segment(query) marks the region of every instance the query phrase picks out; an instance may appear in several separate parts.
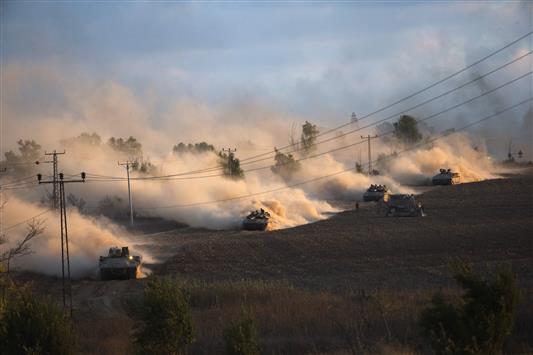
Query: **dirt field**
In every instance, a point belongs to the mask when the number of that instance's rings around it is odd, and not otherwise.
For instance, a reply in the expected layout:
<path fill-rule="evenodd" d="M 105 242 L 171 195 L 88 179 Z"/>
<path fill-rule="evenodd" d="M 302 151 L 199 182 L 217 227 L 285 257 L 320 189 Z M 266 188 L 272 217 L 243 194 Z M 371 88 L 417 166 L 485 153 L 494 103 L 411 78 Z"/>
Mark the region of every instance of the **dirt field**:
<path fill-rule="evenodd" d="M 424 206 L 425 217 L 384 217 L 377 214 L 374 203 L 361 204 L 359 210 L 349 210 L 322 221 L 289 229 L 269 232 L 215 231 L 188 228 L 167 223 L 143 227 L 144 232 L 134 237 L 136 249 L 149 252 L 161 261 L 150 266 L 156 275 L 169 276 L 182 280 L 191 297 L 194 319 L 198 329 L 197 342 L 188 350 L 197 354 L 220 353 L 223 348 L 222 335 L 225 324 L 237 318 L 242 304 L 253 305 L 258 320 L 261 349 L 266 353 L 300 353 L 347 354 L 355 339 L 360 339 L 357 352 L 376 353 L 424 353 L 429 350 L 420 339 L 417 327 L 417 313 L 436 289 L 454 290 L 455 285 L 449 274 L 448 263 L 455 259 L 467 260 L 480 268 L 502 263 L 510 264 L 517 275 L 522 293 L 527 295 L 533 288 L 533 170 L 523 174 L 489 181 L 434 188 L 419 197 Z M 128 315 L 126 301 L 141 295 L 146 280 L 109 281 L 105 282 L 87 279 L 73 282 L 74 322 L 80 338 L 81 352 L 89 354 L 131 354 L 131 333 L 134 322 Z M 508 353 L 527 353 L 533 349 L 530 339 L 533 304 L 525 296 L 519 306 L 515 334 L 505 347 Z M 60 299 L 60 280 L 21 273 L 21 279 L 34 281 L 37 291 Z M 365 316 L 367 326 L 364 330 L 352 321 Z"/>
<path fill-rule="evenodd" d="M 449 285 L 448 263 L 455 258 L 475 263 L 509 262 L 516 271 L 523 286 L 533 286 L 533 176 L 529 175 L 451 186 L 438 187 L 420 196 L 419 200 L 423 203 L 426 217 L 384 217 L 377 214 L 374 203 L 361 204 L 359 210 L 344 211 L 326 220 L 289 229 L 267 232 L 181 230 L 149 236 L 151 251 L 162 256 L 174 255 L 162 265 L 155 268 L 155 273 L 204 280 L 233 280 L 248 279 L 287 280 L 296 285 L 311 288 L 392 288 L 413 289 Z"/>

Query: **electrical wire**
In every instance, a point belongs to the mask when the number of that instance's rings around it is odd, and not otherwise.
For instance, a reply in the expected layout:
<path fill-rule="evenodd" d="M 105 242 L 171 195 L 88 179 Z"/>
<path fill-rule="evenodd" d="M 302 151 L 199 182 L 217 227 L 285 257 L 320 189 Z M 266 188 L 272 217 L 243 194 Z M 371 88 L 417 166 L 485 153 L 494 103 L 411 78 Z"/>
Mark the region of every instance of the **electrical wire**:
<path fill-rule="evenodd" d="M 137 208 L 137 210 L 158 209 L 166 209 L 192 207 L 202 205 L 213 204 L 233 201 L 280 191 L 322 180 L 348 172 L 356 169 L 353 167 L 322 176 L 288 185 L 269 190 L 224 199 L 198 202 L 186 204 L 161 206 L 143 207 Z M 422 146 L 427 145 L 445 137 L 452 135 L 502 114 L 517 107 L 533 100 L 533 96 L 527 99 L 499 111 L 495 113 L 456 129 L 452 132 L 442 134 L 429 140 L 414 145 L 401 151 L 397 152 L 386 157 L 381 157 L 380 161 L 394 159 L 400 155 Z M 377 159 L 373 161 L 377 163 Z"/>
<path fill-rule="evenodd" d="M 357 120 L 359 121 L 365 119 L 403 102 L 420 94 L 462 73 L 477 65 L 510 47 L 533 34 L 532 30 L 495 51 L 468 65 L 460 70 L 453 73 L 423 88 L 379 109 L 364 115 Z M 349 125 L 353 124 L 353 122 L 348 122 L 319 134 L 317 137 L 325 135 L 336 131 Z M 262 154 L 240 160 L 243 161 L 265 155 L 264 153 Z M 295 145 L 294 144 L 290 144 L 278 149 L 278 151 Z"/>
<path fill-rule="evenodd" d="M 532 54 L 533 50 L 526 53 L 508 62 L 456 87 L 413 106 L 388 116 L 385 118 L 372 123 L 360 128 L 355 129 L 315 143 L 314 146 L 335 140 L 353 133 L 373 126 L 402 114 L 406 113 L 443 97 L 463 88 L 511 65 L 520 60 Z M 365 115 L 358 119 L 358 122 L 383 111 L 409 99 L 442 83 L 458 75 L 498 53 L 527 37 L 533 33 L 533 31 L 520 37 L 514 41 L 456 72 L 430 85 L 407 96 L 393 103 Z M 277 151 L 281 152 L 284 149 L 295 146 L 295 144 L 289 144 L 276 150 L 241 159 L 239 161 L 241 166 L 247 165 L 267 160 L 274 158 Z M 172 177 L 212 172 L 224 169 L 218 165 L 212 167 L 190 171 L 153 177 L 164 179 Z M 317 138 L 338 130 L 354 123 L 349 122 L 318 134 Z M 299 151 L 304 150 L 302 146 L 283 153 L 288 154 Z M 220 176 L 224 174 L 201 176 L 196 178 L 207 178 Z M 125 179 L 122 177 L 117 177 L 105 176 L 109 179 Z M 252 160 L 259 157 L 265 157 L 260 159 Z M 145 178 L 136 178 L 140 180 Z"/>
<path fill-rule="evenodd" d="M 29 221 L 39 217 L 50 212 L 50 210 L 46 210 L 34 216 L 22 221 L 8 227 L 3 229 L 3 233 L 25 223 L 26 223 Z"/>
<path fill-rule="evenodd" d="M 481 94 L 460 103 L 444 109 L 432 115 L 417 120 L 417 122 L 422 122 L 431 119 L 462 106 L 470 103 L 480 98 L 495 92 L 524 78 L 531 75 L 533 71 L 527 73 L 522 75 Z M 224 176 L 224 174 L 215 174 L 211 175 L 183 177 L 167 176 L 160 176 L 142 177 L 130 178 L 130 180 L 161 180 L 165 181 L 172 180 L 185 180 L 218 177 Z M 331 149 L 323 152 L 293 160 L 294 161 L 276 165 L 279 166 L 288 165 L 293 163 L 318 157 L 330 153 L 345 149 L 364 143 L 366 141 L 358 141 L 358 142 Z M 102 179 L 86 180 L 89 181 L 103 181 L 107 182 L 114 181 L 127 181 L 127 178 L 121 177 L 109 177 Z M 271 168 L 271 164 L 267 166 L 264 166 L 243 170 L 244 173 L 249 172 L 262 170 Z M 384 122 L 392 117 L 387 117 L 377 122 L 378 123 Z M 390 131 L 379 136 L 382 136 L 391 134 L 395 131 Z M 366 128 L 374 124 L 370 124 L 360 129 Z M 357 131 L 355 130 L 344 135 Z"/>

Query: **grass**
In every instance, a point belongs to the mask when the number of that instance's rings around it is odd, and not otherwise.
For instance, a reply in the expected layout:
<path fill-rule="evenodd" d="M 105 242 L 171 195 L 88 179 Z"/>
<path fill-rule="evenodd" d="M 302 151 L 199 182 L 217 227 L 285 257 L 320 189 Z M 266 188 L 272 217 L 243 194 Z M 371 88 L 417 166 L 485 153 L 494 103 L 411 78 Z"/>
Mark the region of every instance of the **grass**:
<path fill-rule="evenodd" d="M 193 319 L 197 333 L 197 341 L 188 347 L 189 353 L 224 353 L 224 333 L 231 323 L 238 322 L 243 306 L 252 309 L 258 330 L 258 345 L 263 354 L 363 354 L 404 354 L 427 353 L 430 349 L 422 337 L 417 324 L 419 313 L 431 297 L 433 290 L 413 291 L 359 290 L 337 293 L 330 291 L 311 291 L 294 287 L 287 282 L 260 281 L 204 282 L 176 280 L 189 296 Z M 97 319 L 90 317 L 76 320 L 76 329 L 83 340 L 79 343 L 86 353 L 111 354 L 131 354 L 131 330 L 134 322 L 124 314 L 113 318 Z M 506 353 L 530 353 L 533 349 L 530 338 L 533 315 L 533 300 L 522 297 L 519 307 L 515 330 L 506 345 Z M 444 293 L 450 297 L 458 294 L 458 289 L 444 289 Z"/>

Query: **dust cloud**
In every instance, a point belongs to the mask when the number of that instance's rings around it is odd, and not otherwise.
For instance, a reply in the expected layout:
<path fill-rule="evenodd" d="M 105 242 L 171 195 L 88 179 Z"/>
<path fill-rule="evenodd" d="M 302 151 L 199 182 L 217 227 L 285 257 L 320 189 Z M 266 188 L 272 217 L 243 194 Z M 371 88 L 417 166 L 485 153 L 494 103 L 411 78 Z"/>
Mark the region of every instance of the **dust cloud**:
<path fill-rule="evenodd" d="M 107 255 L 107 249 L 111 246 L 125 246 L 130 245 L 127 231 L 103 217 L 93 218 L 79 214 L 75 209 L 70 209 L 67 215 L 68 223 L 69 247 L 71 274 L 73 278 L 88 277 L 98 277 L 98 266 L 97 262 L 99 255 Z M 44 228 L 43 234 L 32 239 L 30 243 L 32 254 L 14 259 L 12 267 L 57 276 L 61 276 L 61 263 L 58 257 L 61 253 L 61 247 L 59 225 L 60 227 L 59 214 L 55 211 L 51 211 L 37 218 L 34 221 L 42 221 Z M 4 221 L 16 222 L 23 218 L 23 220 L 32 215 L 37 215 L 43 211 L 43 207 L 33 203 L 29 203 L 16 198 L 10 198 L 7 202 L 4 209 Z M 27 231 L 27 226 L 23 224 L 6 232 L 6 244 L 2 248 L 12 247 L 18 241 L 22 239 Z M 148 262 L 152 261 L 151 256 L 143 252 L 143 259 Z M 131 254 L 136 254 L 136 250 L 130 250 Z"/>
<path fill-rule="evenodd" d="M 79 210 L 69 206 L 69 229 L 73 275 L 87 275 L 95 272 L 95 260 L 113 245 L 128 245 L 128 232 L 105 216 L 110 212 L 127 213 L 128 191 L 124 166 L 119 166 L 116 162 L 139 158 L 150 165 L 151 173 L 133 171 L 131 187 L 136 216 L 160 217 L 198 227 L 217 229 L 239 228 L 242 220 L 251 210 L 263 208 L 272 215 L 271 229 L 287 228 L 323 219 L 337 210 L 331 202 L 335 200 L 360 200 L 370 184 L 386 184 L 394 193 L 412 193 L 412 185 L 426 185 L 440 168 L 449 168 L 460 173 L 464 182 L 475 181 L 495 177 L 495 167 L 482 139 L 465 133 L 451 135 L 413 150 L 402 152 L 405 148 L 393 140 L 373 140 L 373 164 L 381 175 L 371 176 L 353 171 L 357 160 L 366 172 L 366 145 L 360 145 L 300 161 L 300 168 L 287 180 L 271 172 L 270 166 L 274 164 L 273 153 L 268 160 L 252 164 L 242 164 L 246 178 L 238 180 L 220 176 L 218 151 L 223 148 L 237 148 L 236 156 L 241 159 L 259 154 L 272 152 L 273 148 L 288 145 L 293 122 L 300 128 L 305 118 L 292 115 L 252 99 L 216 105 L 208 105 L 190 98 L 161 103 L 152 96 L 144 97 L 117 83 L 111 82 L 96 84 L 82 78 L 78 81 L 68 80 L 58 73 L 37 67 L 28 73 L 11 64 L 6 69 L 5 120 L 2 133 L 2 149 L 17 151 L 16 140 L 32 139 L 41 145 L 40 160 L 44 151 L 65 150 L 67 154 L 60 156 L 59 170 L 69 178 L 77 178 L 81 170 L 89 174 L 85 183 L 67 184 L 66 193 L 84 201 Z M 43 199 L 50 191 L 50 185 L 35 185 L 27 188 L 2 192 L 8 201 L 3 212 L 4 227 L 39 213 L 44 209 Z M 53 213 L 48 213 L 45 234 L 33 242 L 34 257 L 20 259 L 25 268 L 55 275 L 58 271 L 57 258 L 60 246 L 57 240 L 59 223 Z M 53 87 L 55 99 L 45 100 L 47 105 L 24 103 L 24 88 L 38 78 L 40 87 Z M 204 141 L 215 146 L 215 152 L 174 154 L 171 148 L 180 142 L 197 143 Z M 132 135 L 141 145 L 135 155 L 112 148 L 107 142 L 110 137 L 127 139 Z M 316 154 L 361 140 L 358 135 L 375 133 L 373 129 L 368 129 L 316 147 Z M 51 164 L 41 164 L 28 169 L 30 176 L 39 173 L 50 177 Z M 10 171 L 3 184 L 27 176 Z M 97 135 L 100 139 L 90 140 L 78 139 L 83 132 Z M 296 159 L 306 157 L 300 152 L 293 152 Z M 183 175 L 177 174 L 205 169 L 199 173 Z M 154 176 L 171 176 L 164 179 L 149 179 Z M 304 185 L 298 182 L 315 180 Z"/>

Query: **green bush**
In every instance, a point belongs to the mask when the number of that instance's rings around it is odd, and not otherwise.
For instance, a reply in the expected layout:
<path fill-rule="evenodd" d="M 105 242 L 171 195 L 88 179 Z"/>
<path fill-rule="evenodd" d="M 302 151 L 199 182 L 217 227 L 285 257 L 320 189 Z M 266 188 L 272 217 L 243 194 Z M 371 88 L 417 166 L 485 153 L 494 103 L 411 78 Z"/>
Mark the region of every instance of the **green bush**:
<path fill-rule="evenodd" d="M 417 120 L 413 117 L 408 115 L 402 115 L 399 120 L 399 121 L 393 124 L 394 128 L 394 136 L 401 141 L 406 144 L 414 144 L 418 142 L 423 138 L 418 129 L 418 124 Z"/>
<path fill-rule="evenodd" d="M 279 175 L 285 180 L 290 180 L 293 174 L 300 169 L 300 162 L 296 161 L 293 155 L 289 153 L 285 154 L 274 148 L 276 153 L 275 158 L 275 165 L 271 167 L 271 171 L 275 174 Z"/>
<path fill-rule="evenodd" d="M 303 153 L 308 153 L 315 148 L 316 148 L 315 144 L 319 131 L 317 127 L 306 120 L 305 123 L 302 127 L 302 132 L 300 140 L 301 141 L 301 145 L 304 149 Z"/>
<path fill-rule="evenodd" d="M 423 310 L 420 320 L 421 326 L 426 336 L 430 339 L 432 347 L 437 354 L 496 354 L 501 353 L 505 339 L 511 332 L 513 326 L 518 295 L 515 275 L 509 268 L 502 268 L 488 273 L 488 277 L 474 274 L 469 266 L 463 263 L 459 263 L 453 266 L 455 279 L 464 290 L 462 297 L 454 302 L 450 303 L 446 302 L 442 294 L 435 294 L 429 307 Z"/>
<path fill-rule="evenodd" d="M 219 165 L 222 167 L 224 176 L 234 179 L 244 179 L 244 172 L 240 165 L 240 159 L 236 158 L 233 152 L 230 152 L 227 154 L 223 152 L 219 152 L 218 157 L 219 155 Z"/>
<path fill-rule="evenodd" d="M 254 318 L 253 317 L 251 311 L 247 311 L 243 309 L 240 319 L 235 323 L 230 326 L 230 328 L 225 331 L 226 353 L 229 355 L 258 355 L 259 353 L 257 342 L 257 330 Z"/>
<path fill-rule="evenodd" d="M 5 292 L 0 305 L 0 354 L 55 354 L 75 354 L 75 340 L 69 320 L 58 306 L 48 299 L 40 299 L 31 294 L 27 288 L 12 285 L 2 291 Z"/>
<path fill-rule="evenodd" d="M 135 330 L 135 337 L 134 342 L 138 353 L 145 354 L 182 354 L 186 346 L 194 341 L 194 330 L 191 315 L 187 298 L 176 283 L 166 279 L 160 280 L 154 278 L 148 282 L 144 292 L 144 296 L 139 306 L 137 316 L 141 321 Z"/>

